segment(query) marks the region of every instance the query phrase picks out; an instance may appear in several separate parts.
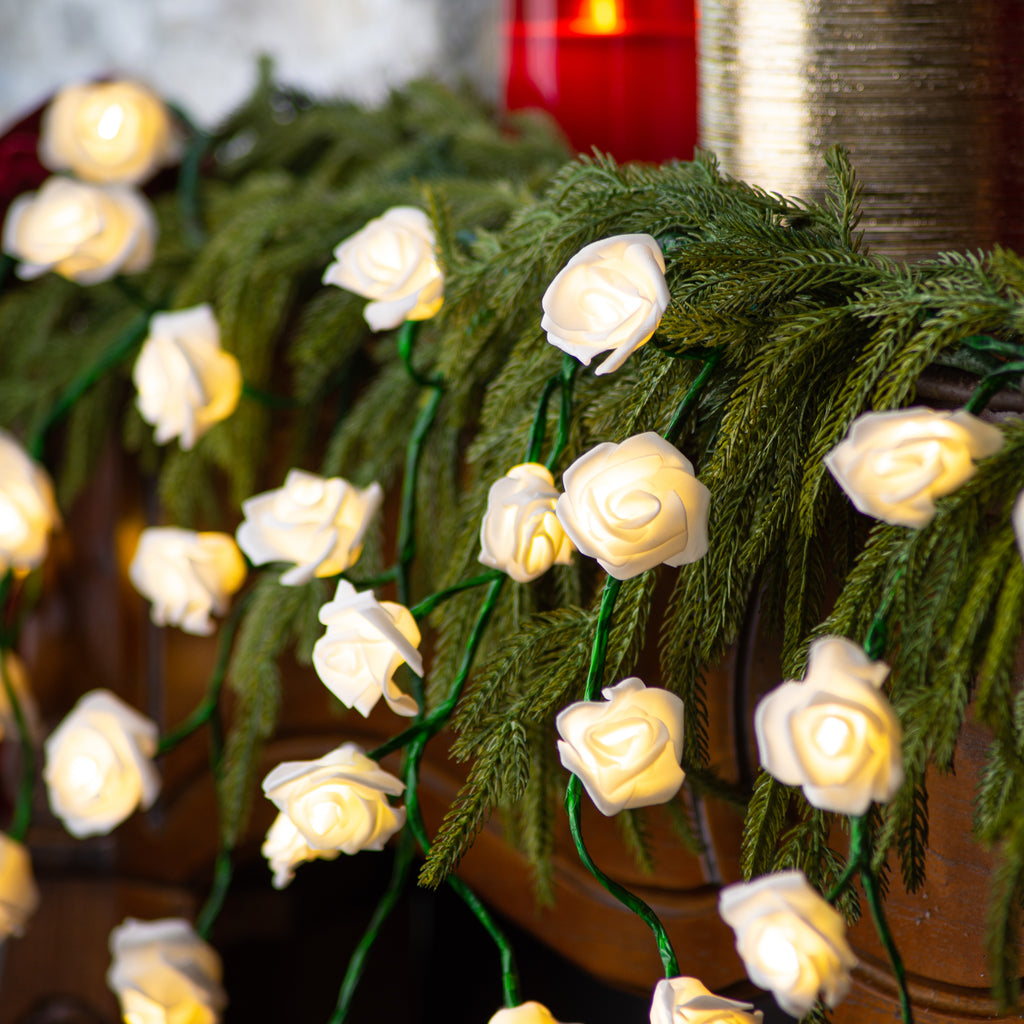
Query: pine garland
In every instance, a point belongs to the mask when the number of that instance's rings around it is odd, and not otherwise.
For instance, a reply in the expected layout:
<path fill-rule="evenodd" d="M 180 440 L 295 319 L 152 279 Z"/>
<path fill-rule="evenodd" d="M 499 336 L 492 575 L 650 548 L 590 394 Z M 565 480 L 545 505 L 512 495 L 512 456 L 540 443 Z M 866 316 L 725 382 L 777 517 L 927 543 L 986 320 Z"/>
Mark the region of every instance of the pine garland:
<path fill-rule="evenodd" d="M 975 807 L 978 839 L 1001 848 L 990 928 L 995 993 L 1007 1006 L 1015 1001 L 1020 900 L 1024 887 L 1024 700 L 1014 665 L 1024 623 L 1024 573 L 1008 514 L 1024 483 L 1024 422 L 1005 422 L 1006 445 L 919 530 L 877 525 L 868 529 L 838 490 L 821 462 L 859 413 L 911 404 L 921 376 L 937 363 L 997 371 L 1006 358 L 968 345 L 978 335 L 1017 347 L 1024 328 L 1024 260 L 1010 252 L 947 254 L 908 267 L 867 253 L 856 231 L 859 186 L 843 151 L 830 153 L 831 191 L 821 205 L 787 199 L 727 178 L 708 155 L 662 167 L 620 166 L 600 154 L 566 163 L 557 139 L 526 121 L 508 138 L 469 100 L 428 83 L 412 86 L 372 113 L 348 104 L 315 104 L 264 79 L 254 98 L 209 140 L 199 193 L 204 239 L 197 246 L 171 195 L 157 199 L 163 232 L 157 259 L 127 298 L 114 282 L 83 290 L 52 275 L 30 284 L 6 284 L 0 307 L 0 423 L 21 437 L 40 437 L 66 506 L 91 477 L 102 449 L 114 437 L 155 477 L 169 522 L 232 530 L 239 500 L 276 484 L 292 464 L 394 489 L 423 394 L 410 379 L 391 336 L 369 336 L 357 297 L 319 283 L 333 246 L 388 207 L 406 202 L 429 210 L 438 231 L 446 304 L 424 327 L 414 356 L 418 373 L 445 381 L 421 471 L 416 592 L 432 592 L 476 574 L 479 526 L 489 485 L 528 451 L 538 395 L 561 363 L 539 328 L 540 294 L 581 246 L 611 234 L 647 232 L 661 240 L 672 300 L 653 341 L 610 378 L 578 373 L 568 443 L 553 468 L 556 476 L 583 450 L 645 430 L 664 431 L 709 351 L 721 358 L 679 441 L 712 494 L 709 555 L 694 565 L 648 572 L 622 587 L 608 649 L 608 679 L 630 675 L 656 632 L 662 684 L 683 697 L 687 723 L 684 762 L 712 793 L 704 676 L 735 642 L 755 598 L 776 628 L 787 678 L 800 677 L 811 638 L 833 632 L 862 641 L 882 598 L 892 592 L 892 626 L 885 651 L 894 706 L 903 724 L 907 783 L 873 824 L 876 864 L 895 848 L 907 889 L 921 886 L 927 835 L 926 770 L 950 770 L 969 701 L 994 738 Z M 559 767 L 553 753 L 553 715 L 583 691 L 600 594 L 595 566 L 580 558 L 531 585 L 508 587 L 499 599 L 455 720 L 455 754 L 473 765 L 435 840 L 421 878 L 435 886 L 448 877 L 493 809 L 502 807 L 547 894 Z M 156 448 L 131 403 L 131 347 L 76 399 L 66 423 L 47 422 L 54 405 L 94 371 L 142 313 L 212 301 L 227 349 L 238 355 L 252 397 L 189 452 Z M 308 661 L 324 587 L 284 588 L 265 578 L 245 611 L 227 682 L 237 696 L 221 791 L 229 847 L 242 829 L 258 747 L 274 728 L 279 701 L 276 660 L 291 645 Z M 826 890 L 841 872 L 832 819 L 762 772 L 750 793 L 741 864 L 750 875 L 797 865 Z M 480 602 L 470 591 L 431 614 L 435 645 L 427 696 L 436 704 L 454 677 Z M 642 818 L 627 817 L 623 835 L 642 865 L 649 862 Z M 675 586 L 666 608 L 655 607 L 662 578 Z M 372 536 L 359 572 L 376 570 Z M 553 402 L 546 419 L 549 437 L 559 416 Z"/>

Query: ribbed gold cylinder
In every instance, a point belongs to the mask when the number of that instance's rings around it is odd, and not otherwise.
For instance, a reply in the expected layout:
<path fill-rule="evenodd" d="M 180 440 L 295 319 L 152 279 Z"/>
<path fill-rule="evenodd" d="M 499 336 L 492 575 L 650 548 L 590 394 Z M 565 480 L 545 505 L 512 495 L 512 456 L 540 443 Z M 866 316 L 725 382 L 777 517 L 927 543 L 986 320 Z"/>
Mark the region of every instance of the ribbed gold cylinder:
<path fill-rule="evenodd" d="M 874 250 L 911 259 L 950 249 L 987 248 L 998 242 L 1020 251 L 1024 245 L 1024 8 L 1023 0 L 698 0 L 700 146 L 717 154 L 726 172 L 775 192 L 819 198 L 825 177 L 823 153 L 831 143 L 844 144 L 850 151 L 864 191 L 865 237 Z"/>

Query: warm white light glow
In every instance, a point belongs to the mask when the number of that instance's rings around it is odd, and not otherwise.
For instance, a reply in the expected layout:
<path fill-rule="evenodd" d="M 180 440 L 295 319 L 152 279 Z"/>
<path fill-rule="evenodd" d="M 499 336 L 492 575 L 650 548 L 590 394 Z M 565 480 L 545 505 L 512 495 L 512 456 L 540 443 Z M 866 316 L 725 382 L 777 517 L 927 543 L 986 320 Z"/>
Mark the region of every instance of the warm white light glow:
<path fill-rule="evenodd" d="M 671 799 L 678 791 L 685 777 L 680 764 L 684 722 L 683 703 L 677 696 L 661 688 L 647 688 L 639 678 L 631 677 L 601 691 L 605 700 L 576 702 L 563 709 L 556 718 L 559 757 L 564 767 L 577 776 L 600 812 L 610 817 L 624 809 L 657 805 Z"/>
<path fill-rule="evenodd" d="M 17 544 L 26 532 L 24 518 L 10 501 L 6 500 L 0 494 L 0 536 L 7 545 Z"/>
<path fill-rule="evenodd" d="M 101 139 L 108 140 L 114 139 L 120 130 L 124 121 L 125 115 L 124 108 L 119 104 L 111 104 L 104 112 L 97 123 L 96 132 Z"/>
<path fill-rule="evenodd" d="M 757 942 L 757 954 L 763 967 L 772 974 L 781 977 L 793 977 L 799 972 L 799 959 L 796 949 L 786 936 L 777 927 L 767 927 Z"/>
<path fill-rule="evenodd" d="M 815 743 L 824 755 L 832 757 L 839 753 L 846 745 L 850 736 L 850 726 L 842 719 L 833 715 L 828 715 L 822 720 L 815 734 Z"/>
<path fill-rule="evenodd" d="M 318 835 L 323 836 L 335 825 L 339 818 L 338 807 L 332 803 L 327 801 L 321 801 L 314 804 L 309 815 L 310 826 Z"/>
<path fill-rule="evenodd" d="M 97 794 L 102 787 L 103 775 L 100 766 L 94 758 L 86 754 L 78 754 L 71 759 L 68 768 L 69 781 L 70 785 L 82 794 L 91 796 Z"/>

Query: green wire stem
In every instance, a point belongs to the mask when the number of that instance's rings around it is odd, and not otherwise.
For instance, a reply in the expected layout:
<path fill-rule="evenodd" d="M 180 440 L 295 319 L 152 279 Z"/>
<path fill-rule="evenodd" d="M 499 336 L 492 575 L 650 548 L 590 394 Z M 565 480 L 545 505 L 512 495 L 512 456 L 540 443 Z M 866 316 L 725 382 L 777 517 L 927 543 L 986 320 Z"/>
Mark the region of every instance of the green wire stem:
<path fill-rule="evenodd" d="M 566 791 L 565 805 L 569 820 L 571 833 L 580 859 L 591 874 L 610 894 L 644 921 L 654 934 L 666 979 L 680 975 L 679 964 L 666 931 L 653 909 L 640 898 L 609 877 L 596 865 L 585 845 L 581 829 L 581 810 L 580 806 L 582 786 L 578 776 L 572 775 Z"/>
<path fill-rule="evenodd" d="M 209 941 L 213 926 L 225 900 L 233 875 L 233 865 L 230 849 L 222 848 L 218 851 L 215 863 L 214 881 L 207 899 L 197 918 L 196 931 L 202 939 Z"/>
<path fill-rule="evenodd" d="M 298 399 L 286 396 L 276 395 L 243 382 L 242 391 L 243 396 L 268 408 L 281 409 L 292 409 L 300 407 L 303 403 Z"/>
<path fill-rule="evenodd" d="M 146 312 L 141 314 L 118 336 L 107 350 L 89 367 L 72 380 L 31 436 L 27 446 L 29 453 L 37 460 L 41 459 L 47 432 L 68 413 L 81 396 L 95 384 L 109 370 L 118 364 L 136 347 L 146 334 L 151 314 Z"/>
<path fill-rule="evenodd" d="M 667 979 L 680 974 L 678 962 L 666 930 L 654 911 L 641 899 L 608 876 L 597 866 L 586 847 L 581 830 L 581 783 L 578 776 L 572 775 L 565 796 L 565 805 L 569 820 L 572 837 L 581 861 L 594 878 L 615 898 L 644 921 L 653 932 Z M 612 613 L 623 582 L 610 576 L 606 581 L 601 600 L 584 694 L 584 701 L 594 700 L 600 690 L 605 665 Z"/>
<path fill-rule="evenodd" d="M 235 635 L 243 613 L 251 599 L 253 591 L 249 592 L 239 600 L 221 626 L 215 662 L 203 699 L 181 724 L 161 738 L 156 751 L 157 757 L 167 754 L 205 724 L 210 723 L 219 705 L 219 700 Z"/>
<path fill-rule="evenodd" d="M 341 985 L 335 1009 L 327 1024 L 343 1024 L 351 1008 L 351 1004 L 365 967 L 366 960 L 379 935 L 381 928 L 392 912 L 410 877 L 415 844 L 411 830 L 402 830 L 396 845 L 392 873 L 389 883 L 377 905 L 364 933 L 350 959 Z"/>
<path fill-rule="evenodd" d="M 342 577 L 352 584 L 358 590 L 373 589 L 395 581 L 397 576 L 397 565 L 396 565 L 374 576 L 363 579 L 358 579 L 352 578 L 346 573 L 341 573 Z"/>
<path fill-rule="evenodd" d="M 491 914 L 471 889 L 460 879 L 453 875 L 448 877 L 447 883 L 464 902 L 492 938 L 498 947 L 501 965 L 504 1005 L 509 1008 L 517 1006 L 521 1003 L 517 970 L 512 947 Z M 418 797 L 419 772 L 420 762 L 428 737 L 422 735 L 416 738 L 406 754 L 404 769 L 406 793 L 407 828 L 411 830 L 424 854 L 429 854 L 431 846 L 422 817 Z"/>
<path fill-rule="evenodd" d="M 10 838 L 23 843 L 27 835 L 32 816 L 32 797 L 35 772 L 35 753 L 32 736 L 22 707 L 6 669 L 5 656 L 9 648 L 0 646 L 0 679 L 13 713 L 20 742 L 21 752 L 20 778 L 16 800 L 11 822 L 7 831 Z M 9 572 L 6 578 L 10 578 Z"/>
<path fill-rule="evenodd" d="M 858 872 L 867 899 L 876 931 L 889 959 L 898 988 L 902 1020 L 906 1024 L 914 1024 L 903 961 L 884 916 L 884 909 L 878 879 L 871 866 L 872 862 L 869 821 L 867 816 L 850 816 L 850 852 L 847 865 L 828 896 L 828 902 L 833 905 Z M 887 638 L 887 620 L 903 570 L 901 566 L 895 573 L 891 584 L 881 601 L 870 625 L 863 645 L 867 657 L 874 662 L 884 654 Z"/>
<path fill-rule="evenodd" d="M 423 321 L 406 320 L 400 328 L 397 337 L 397 347 L 408 374 L 412 380 L 420 386 L 426 388 L 442 387 L 444 382 L 439 378 L 429 378 L 420 373 L 412 364 L 412 355 L 421 325 Z"/>
<path fill-rule="evenodd" d="M 557 465 L 568 443 L 570 426 L 575 378 L 580 364 L 573 358 L 566 355 L 563 360 L 560 376 L 561 392 L 560 410 L 555 441 L 545 465 L 549 471 L 553 471 Z"/>
<path fill-rule="evenodd" d="M 445 700 L 426 715 L 402 732 L 370 751 L 367 756 L 378 762 L 388 754 L 421 740 L 431 738 L 446 725 L 457 704 L 472 667 L 476 652 L 490 618 L 494 610 L 507 577 L 502 573 L 492 581 L 471 633 L 458 670 Z"/>
<path fill-rule="evenodd" d="M 416 550 L 415 526 L 416 520 L 416 489 L 419 466 L 426 437 L 435 419 L 443 394 L 441 387 L 431 385 L 429 397 L 421 409 L 407 447 L 402 493 L 398 541 L 398 561 L 396 579 L 399 601 L 407 607 L 410 602 L 410 569 Z"/>
<path fill-rule="evenodd" d="M 713 349 L 700 355 L 705 363 L 688 390 L 663 436 L 669 442 L 675 444 L 688 416 L 699 398 L 701 392 L 722 357 L 721 349 Z"/>
<path fill-rule="evenodd" d="M 889 959 L 898 988 L 903 1024 L 913 1024 L 914 1019 L 907 986 L 905 967 L 885 918 L 883 902 L 878 880 L 871 868 L 871 847 L 868 816 L 851 816 L 850 851 L 848 864 L 827 898 L 833 905 L 850 883 L 854 875 L 859 872 L 876 931 Z"/>
<path fill-rule="evenodd" d="M 197 127 L 180 107 L 171 104 L 170 109 L 185 126 L 189 134 L 189 141 L 180 165 L 176 199 L 184 237 L 190 248 L 197 251 L 205 244 L 206 234 L 198 198 L 201 162 L 211 140 L 207 134 Z"/>
<path fill-rule="evenodd" d="M 0 254 L 0 292 L 2 292 L 16 265 L 15 258 L 5 253 Z"/>
<path fill-rule="evenodd" d="M 556 464 L 567 442 L 568 424 L 567 407 L 571 407 L 572 388 L 579 365 L 578 361 L 569 355 L 565 355 L 559 371 L 550 377 L 543 388 L 531 429 L 524 460 L 528 463 L 536 463 L 540 457 L 546 430 L 547 411 L 551 397 L 555 390 L 560 390 L 561 394 L 560 412 L 557 437 L 547 464 L 549 471 Z"/>
<path fill-rule="evenodd" d="M 499 570 L 493 569 L 484 573 L 459 582 L 432 594 L 418 603 L 409 610 L 417 620 L 427 616 L 440 604 L 458 593 L 489 583 L 493 583 L 505 575 Z"/>
<path fill-rule="evenodd" d="M 203 699 L 181 724 L 163 737 L 157 747 L 156 757 L 167 754 L 205 724 L 210 729 L 210 766 L 219 798 L 219 781 L 223 762 L 224 746 L 223 726 L 219 710 L 219 701 L 235 636 L 245 609 L 255 593 L 251 590 L 236 603 L 227 619 L 221 625 L 215 662 Z M 221 845 L 216 856 L 213 882 L 207 898 L 197 918 L 196 931 L 204 940 L 208 940 L 228 892 L 233 874 L 232 849 Z"/>

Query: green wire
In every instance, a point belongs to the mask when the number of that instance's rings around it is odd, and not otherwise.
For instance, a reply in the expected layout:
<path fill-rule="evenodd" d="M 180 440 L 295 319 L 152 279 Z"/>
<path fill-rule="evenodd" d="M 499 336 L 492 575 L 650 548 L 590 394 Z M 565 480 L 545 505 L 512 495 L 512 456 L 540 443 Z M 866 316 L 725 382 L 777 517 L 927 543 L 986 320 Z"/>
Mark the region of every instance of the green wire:
<path fill-rule="evenodd" d="M 123 360 L 138 344 L 146 334 L 151 315 L 148 311 L 139 315 L 114 341 L 92 366 L 88 367 L 69 384 L 30 437 L 27 447 L 34 459 L 41 460 L 47 432 L 69 412 L 77 400 L 107 372 Z"/>
<path fill-rule="evenodd" d="M 33 740 L 23 708 L 6 669 L 6 656 L 8 648 L 0 646 L 0 679 L 13 713 L 20 742 L 21 752 L 20 780 L 13 814 L 7 834 L 13 839 L 23 843 L 30 827 L 32 815 L 32 797 L 35 774 L 35 753 Z"/>

